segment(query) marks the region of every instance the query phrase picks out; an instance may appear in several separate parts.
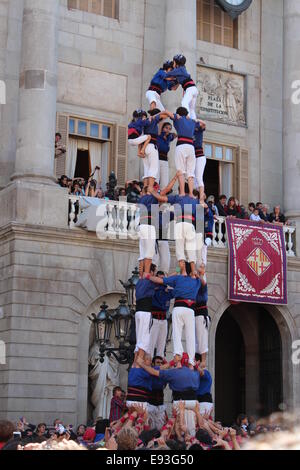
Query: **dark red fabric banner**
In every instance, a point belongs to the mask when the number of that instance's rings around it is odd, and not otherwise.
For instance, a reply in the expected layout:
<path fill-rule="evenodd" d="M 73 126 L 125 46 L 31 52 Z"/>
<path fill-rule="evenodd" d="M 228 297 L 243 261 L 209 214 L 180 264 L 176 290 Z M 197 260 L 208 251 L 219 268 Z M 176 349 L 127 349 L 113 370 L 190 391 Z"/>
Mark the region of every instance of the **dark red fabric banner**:
<path fill-rule="evenodd" d="M 283 305 L 287 305 L 286 254 L 285 239 L 282 227 L 269 224 L 263 224 L 231 218 L 227 218 L 226 222 L 227 226 L 229 253 L 229 300 L 240 302 L 251 302 Z"/>

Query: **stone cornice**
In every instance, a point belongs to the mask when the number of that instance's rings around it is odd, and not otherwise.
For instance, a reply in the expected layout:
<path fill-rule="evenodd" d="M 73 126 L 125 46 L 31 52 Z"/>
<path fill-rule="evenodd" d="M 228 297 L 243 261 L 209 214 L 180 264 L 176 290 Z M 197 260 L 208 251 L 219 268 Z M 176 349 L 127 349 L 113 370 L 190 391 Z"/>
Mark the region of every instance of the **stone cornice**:
<path fill-rule="evenodd" d="M 45 238 L 48 243 L 62 243 L 80 246 L 91 247 L 124 252 L 124 250 L 139 253 L 138 240 L 133 240 L 129 239 L 125 240 L 119 238 L 102 240 L 97 238 L 95 232 L 89 232 L 83 229 L 78 229 L 72 230 L 68 228 L 63 229 L 50 227 L 16 223 L 13 222 L 0 228 L 0 240 L 7 240 L 22 239 L 31 240 L 39 242 L 45 242 Z M 208 255 L 209 262 L 220 263 L 227 263 L 228 259 L 228 248 L 209 248 Z M 288 268 L 296 271 L 300 271 L 300 257 L 288 257 Z M 175 243 L 171 242 L 170 247 L 171 255 L 175 256 Z"/>

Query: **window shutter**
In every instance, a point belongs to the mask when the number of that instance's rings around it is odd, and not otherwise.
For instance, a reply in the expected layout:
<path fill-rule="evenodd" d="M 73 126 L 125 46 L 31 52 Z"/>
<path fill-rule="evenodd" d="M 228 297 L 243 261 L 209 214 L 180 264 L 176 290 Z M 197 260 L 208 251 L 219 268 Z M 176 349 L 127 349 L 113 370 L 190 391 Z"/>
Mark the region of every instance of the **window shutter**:
<path fill-rule="evenodd" d="M 240 147 L 238 154 L 238 177 L 239 199 L 240 203 L 248 207 L 249 199 L 249 154 L 247 149 L 241 149 Z"/>
<path fill-rule="evenodd" d="M 91 12 L 95 14 L 101 15 L 101 0 L 92 0 L 92 8 Z"/>
<path fill-rule="evenodd" d="M 66 157 L 68 150 L 68 126 L 69 120 L 68 116 L 63 114 L 57 113 L 56 120 L 56 132 L 60 133 L 62 137 L 61 142 L 66 148 L 66 153 L 56 158 L 55 159 L 55 174 L 56 178 L 58 178 L 63 175 L 65 174 L 66 168 Z"/>
<path fill-rule="evenodd" d="M 117 176 L 118 186 L 124 185 L 126 181 L 127 171 L 127 127 L 123 126 L 118 126 L 117 131 L 117 151 L 116 168 L 116 172 Z"/>
<path fill-rule="evenodd" d="M 78 8 L 77 1 L 78 0 L 68 0 L 68 9 L 74 9 Z"/>
<path fill-rule="evenodd" d="M 80 10 L 88 12 L 89 10 L 89 1 L 87 0 L 79 0 L 79 10 Z"/>

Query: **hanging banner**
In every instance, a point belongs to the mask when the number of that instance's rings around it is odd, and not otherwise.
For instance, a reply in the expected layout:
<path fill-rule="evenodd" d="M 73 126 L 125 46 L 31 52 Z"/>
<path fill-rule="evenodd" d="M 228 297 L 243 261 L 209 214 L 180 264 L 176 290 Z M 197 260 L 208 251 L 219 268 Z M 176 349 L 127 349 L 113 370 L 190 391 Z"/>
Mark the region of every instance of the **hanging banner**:
<path fill-rule="evenodd" d="M 285 305 L 287 304 L 287 287 L 286 272 L 287 274 L 285 240 L 282 226 L 271 225 L 227 218 L 226 222 L 227 226 L 229 253 L 229 300 L 233 301 Z"/>

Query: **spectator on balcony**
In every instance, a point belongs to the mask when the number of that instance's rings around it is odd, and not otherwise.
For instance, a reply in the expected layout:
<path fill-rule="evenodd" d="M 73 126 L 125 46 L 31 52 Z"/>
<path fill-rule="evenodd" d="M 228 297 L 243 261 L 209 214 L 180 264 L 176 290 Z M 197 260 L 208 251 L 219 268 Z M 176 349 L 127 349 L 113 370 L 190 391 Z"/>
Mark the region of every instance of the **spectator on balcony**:
<path fill-rule="evenodd" d="M 241 205 L 240 208 L 241 208 L 242 218 L 246 220 L 249 220 L 249 214 L 244 205 Z"/>
<path fill-rule="evenodd" d="M 55 138 L 55 158 L 57 158 L 65 154 L 66 152 L 66 148 L 62 143 L 62 137 L 60 133 L 56 133 Z"/>
<path fill-rule="evenodd" d="M 98 193 L 103 190 L 100 188 L 102 187 L 97 187 L 97 181 L 91 178 L 89 178 L 87 185 L 85 189 L 85 196 L 87 197 L 91 197 L 93 198 L 98 197 Z"/>
<path fill-rule="evenodd" d="M 251 216 L 251 215 L 254 211 L 256 206 L 255 205 L 253 202 L 250 202 L 248 205 L 248 210 L 249 220 Z"/>
<path fill-rule="evenodd" d="M 260 208 L 256 207 L 253 212 L 250 216 L 250 220 L 256 222 L 261 222 L 262 220 L 259 214 L 259 209 Z"/>
<path fill-rule="evenodd" d="M 78 180 L 75 180 L 72 187 L 70 189 L 70 194 L 76 196 L 84 196 L 84 194 L 81 188 L 80 183 Z"/>
<path fill-rule="evenodd" d="M 65 175 L 63 175 L 58 179 L 58 183 L 61 187 L 65 188 L 69 188 L 70 186 L 70 182 L 69 178 Z"/>
<path fill-rule="evenodd" d="M 105 195 L 104 194 L 103 190 L 100 188 L 98 188 L 97 191 L 96 198 L 101 199 L 105 199 L 109 200 L 109 198 Z"/>
<path fill-rule="evenodd" d="M 141 186 L 139 182 L 135 180 L 131 181 L 128 181 L 125 186 L 127 198 L 127 202 L 130 203 L 138 203 L 139 200 L 141 196 L 141 190 L 142 192 Z"/>
<path fill-rule="evenodd" d="M 260 215 L 261 219 L 265 222 L 269 222 L 270 220 L 270 214 L 268 213 L 269 209 L 269 206 L 265 204 L 262 207 L 262 209 L 260 213 Z"/>
<path fill-rule="evenodd" d="M 237 217 L 243 219 L 245 218 L 245 215 L 241 207 L 238 199 L 236 198 L 235 197 L 235 201 L 237 212 Z"/>
<path fill-rule="evenodd" d="M 228 216 L 227 215 L 226 211 L 226 207 L 227 197 L 225 195 L 221 195 L 219 198 L 219 202 L 217 203 L 216 207 L 218 211 L 218 215 L 224 217 Z"/>
<path fill-rule="evenodd" d="M 127 197 L 126 190 L 125 188 L 119 188 L 118 195 L 118 200 L 120 200 L 120 198 L 125 198 Z"/>
<path fill-rule="evenodd" d="M 278 206 L 275 206 L 273 212 L 270 216 L 270 222 L 273 223 L 278 224 L 282 224 L 280 225 L 286 224 L 286 220 L 285 216 L 281 213 L 281 209 L 279 204 Z"/>
<path fill-rule="evenodd" d="M 228 203 L 225 210 L 227 215 L 228 216 L 236 218 L 239 217 L 239 212 L 236 204 L 236 200 L 234 197 L 230 197 L 228 201 Z"/>
<path fill-rule="evenodd" d="M 215 197 L 212 195 L 208 197 L 206 202 L 209 207 L 213 213 L 214 216 L 218 216 L 219 214 L 217 207 L 215 204 Z"/>

